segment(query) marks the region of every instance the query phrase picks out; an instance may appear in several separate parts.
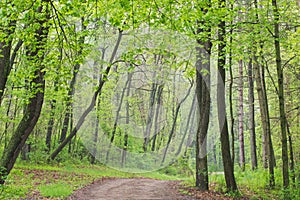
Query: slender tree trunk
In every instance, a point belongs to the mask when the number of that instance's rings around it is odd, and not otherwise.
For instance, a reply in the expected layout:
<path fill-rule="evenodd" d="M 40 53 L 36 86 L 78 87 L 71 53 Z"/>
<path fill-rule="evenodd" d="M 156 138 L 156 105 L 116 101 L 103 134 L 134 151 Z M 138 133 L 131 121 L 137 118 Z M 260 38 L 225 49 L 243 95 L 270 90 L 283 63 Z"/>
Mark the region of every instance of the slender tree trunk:
<path fill-rule="evenodd" d="M 254 68 L 256 83 L 256 87 L 258 95 L 259 102 L 260 108 L 260 112 L 263 130 L 262 141 L 262 156 L 263 166 L 265 169 L 268 168 L 268 161 L 267 154 L 268 150 L 267 137 L 269 130 L 270 127 L 268 127 L 268 118 L 266 110 L 265 106 L 266 107 L 267 106 L 266 101 L 266 94 L 264 94 L 262 87 L 262 83 L 261 70 L 260 66 L 257 62 L 258 58 L 254 56 Z"/>
<path fill-rule="evenodd" d="M 275 164 L 275 160 L 273 150 L 271 135 L 270 122 L 268 104 L 268 100 L 266 90 L 265 78 L 264 71 L 264 67 L 258 62 L 258 58 L 255 54 L 258 52 L 261 58 L 262 56 L 262 50 L 263 46 L 261 41 L 259 41 L 255 46 L 255 50 L 253 58 L 254 63 L 253 64 L 253 68 L 255 75 L 257 90 L 260 108 L 261 118 L 263 129 L 263 165 L 264 168 L 269 168 L 269 185 L 271 188 L 275 186 L 274 168 Z M 254 0 L 254 5 L 256 10 L 258 10 L 258 4 L 257 0 Z M 260 23 L 259 18 L 258 12 L 256 12 L 256 21 L 258 24 Z M 260 34 L 260 31 L 258 31 L 257 34 Z M 259 47 L 260 45 L 260 50 L 258 51 Z"/>
<path fill-rule="evenodd" d="M 196 111 L 195 106 L 196 108 L 196 101 L 193 103 L 194 104 L 193 109 L 193 111 L 191 115 L 190 124 L 188 131 L 189 132 L 185 148 L 184 154 L 185 156 L 187 152 L 189 147 L 193 146 L 195 143 L 195 139 L 197 138 L 193 138 L 194 134 L 192 134 L 198 130 L 195 130 L 197 126 L 194 125 L 195 121 Z M 196 100 L 196 94 L 195 93 L 194 98 Z"/>
<path fill-rule="evenodd" d="M 65 139 L 68 131 L 72 113 L 71 110 L 72 112 L 71 106 L 72 108 L 72 102 L 73 96 L 75 92 L 75 87 L 77 75 L 79 71 L 80 65 L 79 63 L 76 63 L 73 70 L 73 74 L 72 79 L 69 86 L 68 91 L 67 97 L 66 102 L 67 100 L 66 107 L 66 111 L 63 122 L 60 139 L 59 140 L 60 143 Z M 83 46 L 85 39 L 85 35 L 79 38 L 79 51 L 77 52 L 77 56 L 81 56 L 83 52 Z M 84 19 L 82 19 L 81 23 L 82 31 L 85 31 L 87 27 L 85 24 Z"/>
<path fill-rule="evenodd" d="M 280 117 L 281 134 L 282 152 L 282 163 L 283 183 L 283 187 L 288 189 L 289 185 L 289 177 L 288 158 L 287 135 L 286 131 L 287 127 L 287 122 L 284 103 L 285 103 L 284 91 L 284 87 L 283 82 L 284 84 L 283 70 L 281 60 L 280 38 L 279 31 L 279 13 L 277 5 L 277 0 L 272 0 L 273 11 L 274 19 L 274 43 L 276 58 L 276 65 L 278 80 L 278 97 L 279 101 Z"/>
<path fill-rule="evenodd" d="M 287 124 L 287 129 L 288 135 L 289 147 L 290 163 L 290 169 L 292 182 L 295 186 L 296 181 L 295 174 L 295 170 L 294 155 L 293 144 L 292 140 L 292 136 L 290 132 L 290 127 L 288 122 Z"/>
<path fill-rule="evenodd" d="M 119 30 L 119 33 L 118 38 L 110 59 L 109 64 L 106 69 L 102 76 L 102 77 L 99 81 L 99 83 L 97 89 L 94 93 L 90 104 L 86 110 L 83 113 L 79 119 L 76 125 L 72 130 L 70 134 L 65 139 L 52 153 L 49 158 L 49 159 L 54 160 L 56 157 L 62 150 L 66 145 L 67 143 L 71 141 L 72 138 L 76 135 L 78 130 L 79 130 L 88 114 L 93 110 L 96 104 L 96 100 L 101 91 L 103 87 L 103 86 L 107 80 L 108 76 L 109 73 L 116 55 L 118 49 L 122 38 L 122 30 Z"/>
<path fill-rule="evenodd" d="M 45 45 L 47 40 L 49 29 L 48 22 L 50 17 L 49 12 L 48 4 L 40 5 L 37 11 L 39 13 L 45 13 L 44 18 L 40 19 L 35 19 L 39 26 L 35 33 L 36 46 L 28 46 L 27 56 L 31 63 L 37 66 L 34 73 L 34 77 L 30 83 L 31 87 L 30 90 L 33 95 L 29 100 L 29 102 L 26 106 L 24 114 L 17 128 L 13 134 L 6 149 L 4 151 L 1 158 L 0 163 L 0 184 L 4 184 L 5 178 L 10 172 L 13 167 L 16 160 L 20 152 L 28 137 L 32 131 L 36 124 L 39 118 L 44 98 L 45 81 L 44 80 L 44 64 L 43 64 L 45 49 Z"/>
<path fill-rule="evenodd" d="M 203 38 L 196 40 L 199 46 L 195 48 L 197 52 L 196 73 L 196 90 L 198 109 L 198 119 L 196 139 L 196 185 L 200 190 L 204 191 L 209 189 L 208 182 L 208 176 L 207 153 L 207 135 L 209 123 L 210 107 L 210 60 L 211 50 L 212 44 L 210 40 L 210 33 L 211 29 L 208 27 L 204 27 L 206 29 L 198 28 L 197 33 L 208 32 L 209 34 L 208 38 L 202 39 Z M 203 22 L 198 22 L 198 26 L 203 26 Z"/>
<path fill-rule="evenodd" d="M 169 146 L 171 142 L 173 135 L 174 137 L 175 131 L 175 130 L 177 122 L 178 116 L 182 103 L 186 100 L 190 93 L 193 86 L 193 85 L 192 83 L 186 94 L 183 98 L 177 105 L 175 110 L 174 117 L 171 130 L 169 134 L 167 143 L 164 151 L 163 158 L 161 163 L 162 165 L 165 161 Z"/>
<path fill-rule="evenodd" d="M 144 139 L 143 148 L 144 152 L 146 152 L 149 141 L 151 130 L 153 123 L 154 112 L 155 104 L 155 99 L 157 88 L 158 87 L 156 81 L 155 82 L 156 74 L 157 74 L 156 71 L 153 74 L 152 81 L 153 81 L 152 85 L 151 90 L 149 101 L 149 108 L 146 125 L 146 130 L 144 134 Z M 157 56 L 159 57 L 159 55 L 155 55 Z M 160 59 L 159 58 L 155 58 L 158 59 Z"/>
<path fill-rule="evenodd" d="M 233 79 L 232 61 L 232 52 L 233 36 L 232 38 L 233 33 L 233 29 L 231 27 L 230 33 L 230 38 L 229 40 L 230 44 L 229 61 L 229 73 L 230 77 L 229 90 L 229 103 L 230 109 L 229 107 L 230 113 L 230 121 L 231 121 L 230 125 L 231 143 L 231 150 L 232 162 L 234 165 L 235 157 L 235 140 L 234 129 L 234 125 L 235 121 L 233 111 L 233 92 L 232 92 L 234 80 Z M 233 3 L 231 6 L 231 10 L 233 10 Z M 231 26 L 232 26 L 233 21 L 232 23 L 231 21 Z"/>
<path fill-rule="evenodd" d="M 256 142 L 255 123 L 255 119 L 254 100 L 254 92 L 253 73 L 252 64 L 252 60 L 251 58 L 248 64 L 248 78 L 249 88 L 248 92 L 249 106 L 249 123 L 250 141 L 250 145 L 252 170 L 255 170 L 257 167 L 257 158 L 256 147 L 257 149 Z"/>
<path fill-rule="evenodd" d="M 3 133 L 0 138 L 0 143 L 2 143 L 3 138 L 4 140 L 4 149 L 6 148 L 7 144 L 7 139 L 8 129 L 11 122 L 10 122 L 6 120 L 4 125 L 4 129 Z M 9 118 L 10 118 L 10 114 L 9 114 L 11 109 L 12 103 L 12 96 L 9 96 L 8 99 L 6 114 L 6 117 Z M 15 119 L 15 116 L 11 117 L 14 119 Z M 15 86 L 12 86 L 12 91 L 14 87 Z"/>
<path fill-rule="evenodd" d="M 51 141 L 53 129 L 54 123 L 55 108 L 56 100 L 52 100 L 50 103 L 50 118 L 48 122 L 47 128 L 46 141 L 45 141 L 47 149 L 47 152 L 50 152 L 51 148 Z"/>
<path fill-rule="evenodd" d="M 130 118 L 130 106 L 129 101 L 131 86 L 132 78 L 133 74 L 132 72 L 128 72 L 128 81 L 126 95 L 126 120 L 125 122 L 128 127 L 129 126 Z M 125 132 L 124 137 L 124 144 L 122 154 L 122 165 L 124 168 L 126 161 L 126 156 L 128 145 L 128 131 L 127 126 Z"/>
<path fill-rule="evenodd" d="M 218 107 L 218 113 L 219 125 L 221 137 L 221 146 L 223 162 L 225 178 L 227 189 L 229 191 L 236 191 L 238 190 L 235 179 L 234 174 L 234 165 L 233 165 L 230 153 L 230 149 L 228 129 L 227 119 L 226 115 L 225 94 L 225 71 L 226 57 L 225 59 L 226 54 L 225 50 L 226 46 L 225 39 L 226 29 L 226 25 L 224 19 L 220 19 L 220 22 L 218 26 L 218 70 L 219 74 L 218 79 L 217 95 Z M 219 0 L 219 8 L 225 8 L 226 0 Z"/>
<path fill-rule="evenodd" d="M 114 142 L 115 137 L 118 124 L 118 122 L 120 114 L 122 107 L 123 101 L 129 82 L 131 82 L 131 78 L 128 76 L 127 80 L 123 89 L 122 92 L 119 105 L 116 112 L 116 115 L 114 123 L 112 132 L 110 140 L 110 142 L 106 155 L 106 162 L 108 162 L 109 158 L 110 150 L 111 146 Z"/>
<path fill-rule="evenodd" d="M 254 58 L 254 62 L 253 67 L 255 74 L 256 83 L 258 96 L 259 101 L 261 118 L 263 129 L 263 167 L 265 168 L 269 168 L 269 183 L 270 187 L 274 187 L 275 185 L 274 170 L 274 161 L 272 158 L 272 145 L 270 127 L 269 115 L 268 106 L 268 101 L 267 96 L 264 85 L 265 80 L 264 75 L 264 73 L 260 72 L 264 70 L 265 69 L 261 69 L 259 64 L 258 63 L 258 59 L 255 55 Z"/>
<path fill-rule="evenodd" d="M 287 122 L 287 131 L 288 135 L 289 153 L 289 157 L 290 161 L 289 165 L 290 169 L 292 183 L 295 188 L 296 184 L 295 186 L 296 182 L 295 169 L 294 150 L 292 136 L 290 129 L 290 125 L 287 118 L 286 120 Z M 294 99 L 292 97 L 291 92 L 289 87 L 287 87 L 287 95 L 291 100 L 289 101 L 294 102 Z M 284 79 L 286 80 L 286 84 L 289 85 L 290 83 L 289 79 Z M 296 124 L 299 124 L 299 121 L 296 121 Z M 295 108 L 299 110 L 299 106 Z M 291 110 L 295 110 L 296 109 L 294 108 Z M 288 117 L 287 115 L 285 116 Z"/>
<path fill-rule="evenodd" d="M 12 37 L 15 31 L 17 21 L 15 20 L 17 16 L 12 16 L 14 17 L 9 16 L 12 15 L 7 16 L 8 22 L 7 20 L 7 25 L 0 24 L 0 31 L 4 37 L 1 36 L 0 45 L 0 104 L 1 106 L 2 99 L 6 85 L 7 80 L 13 65 L 13 59 L 11 60 L 12 57 L 11 54 L 12 47 L 13 37 Z M 15 49 L 16 50 L 18 50 L 18 44 Z M 4 10 L 10 8 L 1 8 Z M 13 11 L 8 11 L 7 13 L 11 13 Z M 13 18 L 14 20 L 9 20 Z M 17 15 L 19 14 L 14 13 Z"/>
<path fill-rule="evenodd" d="M 242 172 L 243 171 L 245 170 L 245 156 L 244 141 L 244 137 L 243 118 L 244 114 L 243 107 L 243 60 L 239 60 L 239 90 L 238 88 L 239 94 L 239 146 L 239 161 Z"/>
<path fill-rule="evenodd" d="M 187 120 L 187 123 L 184 131 L 182 140 L 181 140 L 180 144 L 176 153 L 176 157 L 177 156 L 181 153 L 182 147 L 184 142 L 189 129 L 189 128 L 193 126 L 193 114 L 195 114 L 196 98 L 196 93 L 193 98 L 192 106 L 191 106 Z M 188 145 L 192 142 L 189 142 L 189 137 L 186 145 L 186 146 L 190 146 Z M 189 131 L 192 132 L 192 130 Z"/>
<path fill-rule="evenodd" d="M 164 85 L 162 84 L 158 86 L 157 97 L 157 104 L 155 116 L 154 127 L 154 134 L 153 138 L 152 143 L 151 151 L 155 151 L 156 143 L 157 134 L 159 133 L 159 121 L 160 111 L 162 104 L 162 96 Z"/>
<path fill-rule="evenodd" d="M 99 115 L 97 112 L 96 116 L 97 114 L 95 122 L 95 131 L 93 139 L 93 149 L 91 154 L 92 154 L 91 160 L 90 162 L 92 165 L 96 163 L 97 147 L 98 140 L 99 134 L 99 124 L 100 122 Z M 97 104 L 96 111 L 98 111 L 100 107 L 100 97 L 98 96 L 97 100 Z"/>
<path fill-rule="evenodd" d="M 90 163 L 93 164 L 97 163 L 96 162 L 97 150 L 97 146 L 99 134 L 99 124 L 100 120 L 99 113 L 98 113 L 100 109 L 100 98 L 98 95 L 97 99 L 96 108 L 95 107 L 96 113 L 96 118 L 94 122 L 95 123 L 94 127 L 95 126 L 93 138 L 93 148 L 91 154 L 91 159 Z M 96 83 L 99 78 L 100 71 L 101 69 L 102 71 L 103 67 L 102 65 L 100 70 L 98 68 L 98 63 L 96 60 L 93 65 L 93 73 L 94 71 L 93 77 L 93 81 Z M 104 60 L 105 53 L 105 49 L 102 50 L 101 60 Z M 96 87 L 96 84 L 93 86 Z"/>

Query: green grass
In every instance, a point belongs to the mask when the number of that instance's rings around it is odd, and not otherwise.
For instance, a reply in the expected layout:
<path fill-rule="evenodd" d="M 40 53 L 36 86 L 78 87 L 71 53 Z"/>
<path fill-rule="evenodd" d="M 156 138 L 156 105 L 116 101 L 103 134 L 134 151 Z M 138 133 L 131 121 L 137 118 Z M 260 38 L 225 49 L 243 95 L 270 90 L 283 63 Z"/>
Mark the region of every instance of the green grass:
<path fill-rule="evenodd" d="M 39 187 L 39 190 L 42 196 L 46 197 L 50 197 L 54 198 L 56 197 L 63 198 L 67 197 L 72 194 L 73 190 L 71 186 L 63 183 L 58 183 L 54 184 L 50 184 L 42 185 Z"/>

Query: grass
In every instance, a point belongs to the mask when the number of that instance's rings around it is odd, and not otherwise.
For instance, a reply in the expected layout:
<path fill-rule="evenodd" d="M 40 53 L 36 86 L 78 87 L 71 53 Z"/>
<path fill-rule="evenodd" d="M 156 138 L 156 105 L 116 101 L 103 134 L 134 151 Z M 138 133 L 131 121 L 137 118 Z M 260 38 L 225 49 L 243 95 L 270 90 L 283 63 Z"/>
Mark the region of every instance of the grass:
<path fill-rule="evenodd" d="M 295 187 L 290 189 L 286 191 L 282 190 L 282 175 L 281 168 L 275 168 L 275 181 L 276 185 L 275 188 L 269 188 L 268 183 L 268 171 L 263 169 L 259 169 L 252 171 L 249 166 L 248 166 L 244 172 L 241 171 L 239 167 L 235 167 L 235 176 L 236 180 L 241 196 L 245 196 L 252 200 L 261 199 L 267 199 L 265 200 L 272 199 L 285 199 L 284 194 L 285 192 L 289 192 L 290 199 L 300 199 L 300 187 Z M 218 192 L 225 193 L 226 191 L 226 185 L 224 175 L 220 174 L 213 174 L 209 176 L 210 189 Z M 195 187 L 195 178 L 191 178 L 183 182 L 184 185 L 188 187 Z M 233 197 L 238 197 L 240 194 L 229 193 L 228 196 Z"/>
<path fill-rule="evenodd" d="M 45 197 L 49 197 L 56 198 L 54 197 L 62 198 L 66 197 L 72 194 L 73 190 L 71 186 L 63 183 L 58 183 L 54 184 L 50 184 L 42 185 L 39 187 L 39 190 L 42 196 Z"/>

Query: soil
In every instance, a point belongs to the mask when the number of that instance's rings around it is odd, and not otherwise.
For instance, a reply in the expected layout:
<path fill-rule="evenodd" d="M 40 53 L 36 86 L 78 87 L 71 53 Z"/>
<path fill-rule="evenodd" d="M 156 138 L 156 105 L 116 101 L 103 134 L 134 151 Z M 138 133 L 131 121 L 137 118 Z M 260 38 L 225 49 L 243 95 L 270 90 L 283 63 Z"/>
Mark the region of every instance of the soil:
<path fill-rule="evenodd" d="M 114 179 L 106 179 L 98 181 L 82 189 L 75 191 L 73 195 L 68 198 L 68 200 L 131 200 L 188 200 L 197 199 L 190 196 L 184 195 L 179 192 L 179 181 L 173 181 L 159 180 L 142 178 L 126 179 L 122 179 L 116 178 Z"/>

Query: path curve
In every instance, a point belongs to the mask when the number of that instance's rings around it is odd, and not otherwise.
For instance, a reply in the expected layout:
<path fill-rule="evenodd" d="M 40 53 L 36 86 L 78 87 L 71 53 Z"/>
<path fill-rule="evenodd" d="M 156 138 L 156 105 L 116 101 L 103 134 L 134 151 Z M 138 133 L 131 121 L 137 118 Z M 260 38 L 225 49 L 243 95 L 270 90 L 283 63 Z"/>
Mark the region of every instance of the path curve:
<path fill-rule="evenodd" d="M 143 178 L 121 179 L 108 179 L 101 182 L 95 183 L 75 192 L 68 200 L 116 200 L 190 200 L 194 199 L 194 198 L 180 194 L 176 188 L 180 182 L 176 181 L 172 181 L 149 179 Z"/>

